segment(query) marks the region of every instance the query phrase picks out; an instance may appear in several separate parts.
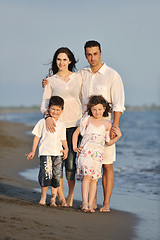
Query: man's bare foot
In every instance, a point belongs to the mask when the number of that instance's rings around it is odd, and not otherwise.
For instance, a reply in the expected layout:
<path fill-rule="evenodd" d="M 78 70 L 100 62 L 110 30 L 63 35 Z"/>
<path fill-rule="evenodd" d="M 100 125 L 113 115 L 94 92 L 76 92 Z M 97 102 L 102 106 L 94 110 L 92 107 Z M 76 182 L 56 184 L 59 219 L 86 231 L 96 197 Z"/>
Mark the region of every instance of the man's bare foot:
<path fill-rule="evenodd" d="M 110 206 L 108 205 L 102 205 L 104 206 L 100 208 L 100 212 L 110 212 Z"/>

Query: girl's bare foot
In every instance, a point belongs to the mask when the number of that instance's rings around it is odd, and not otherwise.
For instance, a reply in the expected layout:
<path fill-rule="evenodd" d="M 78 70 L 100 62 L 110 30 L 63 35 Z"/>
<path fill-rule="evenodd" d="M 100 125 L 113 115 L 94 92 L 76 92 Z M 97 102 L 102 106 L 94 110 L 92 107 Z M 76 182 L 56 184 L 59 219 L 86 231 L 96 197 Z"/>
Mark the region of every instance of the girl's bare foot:
<path fill-rule="evenodd" d="M 95 211 L 93 207 L 94 206 L 93 202 L 91 205 L 89 202 L 89 206 L 88 211 L 92 213 L 96 212 Z"/>
<path fill-rule="evenodd" d="M 86 212 L 88 212 L 88 203 L 83 203 L 82 206 L 81 211 Z"/>
<path fill-rule="evenodd" d="M 102 205 L 104 206 L 100 208 L 100 212 L 110 212 L 110 206 L 106 204 L 107 205 Z"/>
<path fill-rule="evenodd" d="M 88 211 L 92 213 L 95 213 L 95 210 L 92 208 L 88 208 Z"/>
<path fill-rule="evenodd" d="M 97 208 L 97 204 L 92 203 L 94 204 L 92 204 L 94 210 L 98 209 Z"/>

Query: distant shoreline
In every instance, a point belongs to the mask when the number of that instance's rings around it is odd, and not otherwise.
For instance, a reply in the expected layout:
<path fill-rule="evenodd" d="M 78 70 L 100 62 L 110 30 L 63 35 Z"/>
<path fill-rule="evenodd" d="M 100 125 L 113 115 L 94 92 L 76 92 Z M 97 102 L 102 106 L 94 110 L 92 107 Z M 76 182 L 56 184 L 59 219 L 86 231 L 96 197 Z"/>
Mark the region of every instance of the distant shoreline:
<path fill-rule="evenodd" d="M 40 112 L 40 106 L 33 106 L 29 107 L 21 106 L 14 107 L 10 106 L 12 107 L 0 107 L 0 114 L 10 113 L 13 112 L 13 113 L 16 112 Z M 126 111 L 160 111 L 160 106 L 158 105 L 152 104 L 154 105 L 149 106 L 143 105 L 145 106 L 126 106 Z"/>

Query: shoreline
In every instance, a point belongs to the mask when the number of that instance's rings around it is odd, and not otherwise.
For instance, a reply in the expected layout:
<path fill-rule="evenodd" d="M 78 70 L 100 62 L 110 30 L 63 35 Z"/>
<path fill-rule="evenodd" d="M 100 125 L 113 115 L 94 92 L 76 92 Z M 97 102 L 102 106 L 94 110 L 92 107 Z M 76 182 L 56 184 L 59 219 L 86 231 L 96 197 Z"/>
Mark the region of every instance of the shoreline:
<path fill-rule="evenodd" d="M 33 160 L 27 161 L 24 155 L 31 150 L 33 136 L 25 135 L 25 131 L 30 131 L 32 127 L 27 126 L 23 124 L 1 121 L 0 122 L 0 152 L 1 166 L 0 171 L 1 175 L 0 182 L 0 203 L 1 219 L 0 223 L 1 229 L 1 239 L 8 239 L 13 238 L 17 240 L 22 239 L 58 239 L 93 239 L 98 240 L 106 238 L 115 240 L 118 239 L 122 240 L 127 239 L 127 240 L 135 238 L 136 236 L 134 231 L 139 221 L 137 216 L 128 212 L 112 209 L 111 213 L 108 214 L 97 211 L 94 214 L 81 212 L 79 208 L 80 201 L 74 200 L 74 208 L 52 208 L 48 206 L 44 207 L 38 205 L 40 197 L 40 193 L 34 191 L 33 188 L 39 188 L 38 182 L 26 179 L 19 175 L 19 172 L 25 171 L 27 169 L 37 168 L 39 161 L 37 156 Z M 48 198 L 46 202 L 50 202 Z"/>

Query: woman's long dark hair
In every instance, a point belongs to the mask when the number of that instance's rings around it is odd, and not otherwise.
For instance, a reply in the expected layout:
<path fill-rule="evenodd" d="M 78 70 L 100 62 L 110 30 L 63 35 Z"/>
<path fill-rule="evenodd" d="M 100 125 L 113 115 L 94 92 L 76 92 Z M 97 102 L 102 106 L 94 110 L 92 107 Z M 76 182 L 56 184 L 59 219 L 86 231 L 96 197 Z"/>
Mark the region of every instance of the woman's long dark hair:
<path fill-rule="evenodd" d="M 58 72 L 57 62 L 56 64 L 57 56 L 61 53 L 65 53 L 68 57 L 71 62 L 68 67 L 68 70 L 74 72 L 76 69 L 76 64 L 77 62 L 75 58 L 73 52 L 72 54 L 71 50 L 66 47 L 62 47 L 58 49 L 57 50 L 54 55 L 53 57 L 52 66 L 51 68 L 54 75 L 55 74 Z"/>

